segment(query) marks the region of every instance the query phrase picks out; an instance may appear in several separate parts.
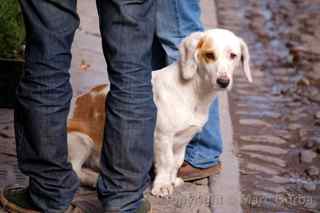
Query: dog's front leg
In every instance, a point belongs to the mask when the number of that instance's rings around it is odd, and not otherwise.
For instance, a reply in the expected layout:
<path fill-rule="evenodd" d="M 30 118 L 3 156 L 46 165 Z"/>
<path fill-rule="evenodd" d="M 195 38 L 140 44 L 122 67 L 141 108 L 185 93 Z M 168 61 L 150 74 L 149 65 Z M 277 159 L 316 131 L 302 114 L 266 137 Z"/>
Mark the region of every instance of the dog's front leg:
<path fill-rule="evenodd" d="M 178 177 L 177 176 L 178 171 L 182 164 L 183 164 L 185 157 L 186 146 L 184 146 L 174 149 L 175 164 L 173 173 L 172 174 L 172 180 L 174 180 L 174 186 L 177 187 L 183 184 L 184 182 L 182 178 Z"/>
<path fill-rule="evenodd" d="M 173 181 L 175 180 L 172 180 L 175 164 L 174 160 L 175 160 L 173 152 L 173 136 L 163 135 L 158 135 L 160 134 L 156 135 L 155 136 L 155 169 L 156 175 L 151 193 L 156 196 L 163 197 L 170 195 L 173 191 L 174 186 L 173 185 Z"/>

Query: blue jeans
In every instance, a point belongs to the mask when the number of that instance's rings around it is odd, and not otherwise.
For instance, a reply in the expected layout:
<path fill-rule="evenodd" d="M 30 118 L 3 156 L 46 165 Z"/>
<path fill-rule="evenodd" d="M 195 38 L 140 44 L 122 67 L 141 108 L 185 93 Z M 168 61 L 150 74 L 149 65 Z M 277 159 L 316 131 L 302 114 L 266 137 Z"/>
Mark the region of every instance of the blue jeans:
<path fill-rule="evenodd" d="M 17 154 L 19 167 L 23 173 L 30 177 L 29 192 L 34 203 L 44 212 L 63 212 L 68 206 L 79 186 L 79 180 L 68 161 L 66 125 L 72 91 L 69 81 L 69 72 L 71 57 L 70 51 L 75 31 L 79 24 L 79 20 L 76 10 L 76 0 L 20 0 L 24 15 L 27 33 L 26 44 L 26 52 L 24 74 L 17 88 L 17 101 L 15 111 L 15 126 L 17 146 Z M 153 158 L 153 137 L 156 115 L 156 109 L 153 102 L 151 80 L 151 49 L 155 27 L 155 5 L 153 0 L 98 0 L 97 3 L 104 51 L 109 70 L 110 88 L 106 105 L 106 121 L 104 142 L 101 163 L 101 172 L 97 186 L 98 194 L 106 212 L 133 212 L 140 205 L 144 190 L 149 182 L 149 171 L 151 167 Z"/>
<path fill-rule="evenodd" d="M 191 33 L 197 31 L 203 31 L 203 27 L 200 18 L 200 12 L 199 0 L 174 0 L 166 1 L 158 0 L 156 26 L 156 39 L 153 46 L 153 68 L 158 69 L 177 60 L 179 57 L 179 52 L 178 48 L 182 39 Z M 191 142 L 187 147 L 185 160 L 193 166 L 199 168 L 207 168 L 215 164 L 219 161 L 219 157 L 222 152 L 222 139 L 220 131 L 219 118 L 219 111 L 218 100 L 216 99 L 210 107 L 209 118 L 202 131 L 195 135 Z"/>

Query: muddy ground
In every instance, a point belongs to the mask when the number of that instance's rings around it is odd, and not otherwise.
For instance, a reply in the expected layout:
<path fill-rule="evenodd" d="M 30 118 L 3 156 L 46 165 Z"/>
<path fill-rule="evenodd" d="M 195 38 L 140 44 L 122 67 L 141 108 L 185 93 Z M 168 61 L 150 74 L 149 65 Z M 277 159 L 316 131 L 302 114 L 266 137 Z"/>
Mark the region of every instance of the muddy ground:
<path fill-rule="evenodd" d="M 238 147 L 238 155 L 240 159 L 242 202 L 245 212 L 320 212 L 320 87 L 320 0 L 300 0 L 285 1 L 271 0 L 267 1 L 245 0 L 217 0 L 219 26 L 233 30 L 246 40 L 250 48 L 254 81 L 253 85 L 248 85 L 243 74 L 239 73 L 233 91 L 230 96 L 233 123 L 235 130 L 235 142 Z"/>

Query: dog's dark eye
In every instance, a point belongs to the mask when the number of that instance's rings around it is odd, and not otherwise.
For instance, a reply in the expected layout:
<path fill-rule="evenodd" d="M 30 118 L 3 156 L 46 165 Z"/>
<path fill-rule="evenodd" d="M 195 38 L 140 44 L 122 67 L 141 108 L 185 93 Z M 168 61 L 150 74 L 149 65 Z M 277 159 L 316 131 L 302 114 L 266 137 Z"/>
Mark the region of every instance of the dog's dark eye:
<path fill-rule="evenodd" d="M 205 55 L 205 57 L 209 60 L 213 60 L 213 62 L 216 58 L 214 53 L 212 52 L 207 52 Z"/>
<path fill-rule="evenodd" d="M 230 53 L 230 58 L 232 59 L 234 59 L 238 56 L 234 53 Z"/>

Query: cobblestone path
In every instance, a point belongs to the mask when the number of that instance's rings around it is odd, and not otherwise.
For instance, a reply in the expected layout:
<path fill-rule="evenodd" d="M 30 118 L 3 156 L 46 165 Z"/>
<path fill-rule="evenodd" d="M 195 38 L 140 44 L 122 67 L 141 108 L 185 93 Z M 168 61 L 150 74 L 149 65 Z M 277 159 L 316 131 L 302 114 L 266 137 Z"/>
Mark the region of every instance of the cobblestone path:
<path fill-rule="evenodd" d="M 13 121 L 13 110 L 9 109 L 1 109 L 0 112 L 0 163 L 0 189 L 1 191 L 5 184 L 12 184 L 16 183 L 21 184 L 26 184 L 27 179 L 20 173 L 17 167 L 16 153 L 15 148 L 14 132 Z"/>
<path fill-rule="evenodd" d="M 320 19 L 319 12 L 320 0 L 296 1 L 279 1 L 273 0 L 267 1 L 245 0 L 217 0 L 219 26 L 235 31 L 247 41 L 251 53 L 254 84 L 248 84 L 243 74 L 239 72 L 230 98 L 235 141 L 238 147 L 238 156 L 240 160 L 240 180 L 244 212 L 319 212 L 320 208 L 319 202 L 320 198 L 319 171 L 320 160 L 319 156 L 320 134 L 318 111 L 320 110 L 319 88 L 319 70 L 316 66 L 315 62 L 319 63 L 319 30 L 318 24 Z"/>

